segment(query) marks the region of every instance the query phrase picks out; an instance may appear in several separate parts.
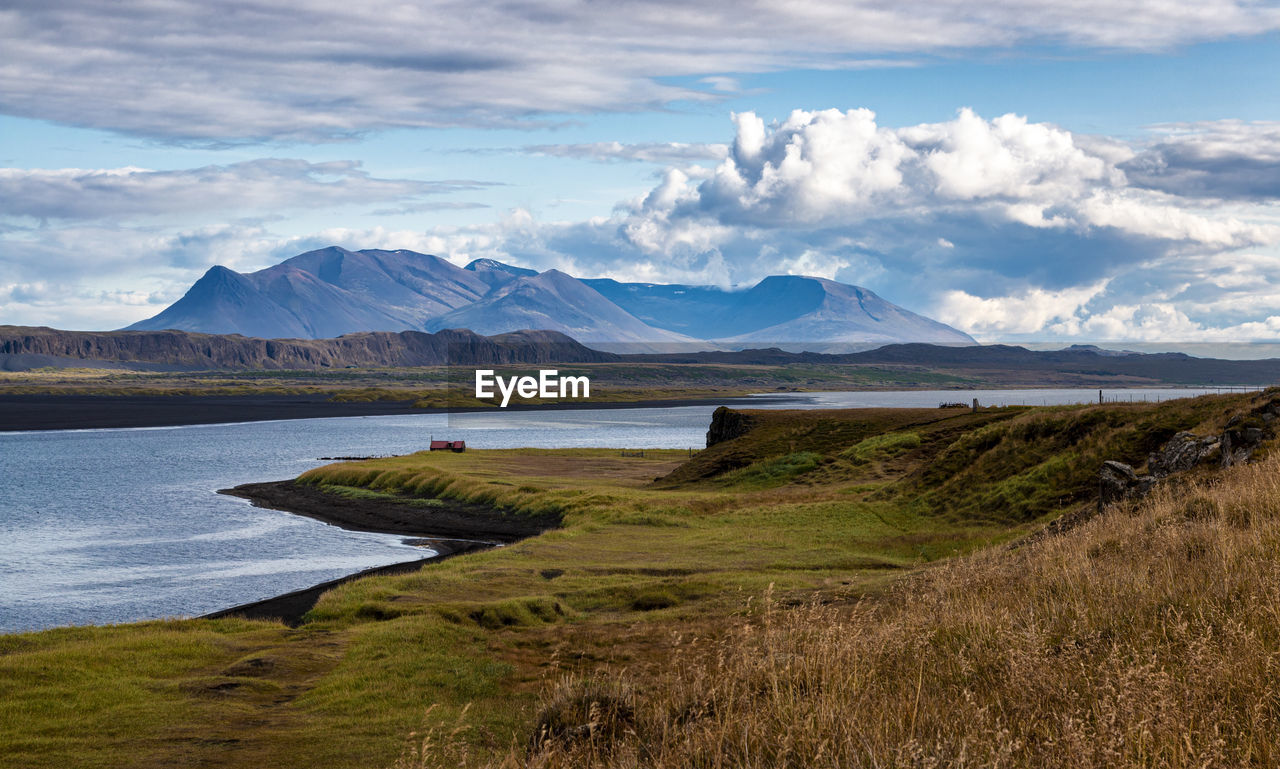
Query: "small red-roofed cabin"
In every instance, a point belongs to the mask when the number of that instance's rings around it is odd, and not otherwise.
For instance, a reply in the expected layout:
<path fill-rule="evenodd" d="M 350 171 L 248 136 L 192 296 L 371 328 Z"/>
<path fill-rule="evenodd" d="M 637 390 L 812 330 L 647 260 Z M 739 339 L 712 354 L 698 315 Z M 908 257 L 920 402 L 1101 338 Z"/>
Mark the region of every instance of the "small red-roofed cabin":
<path fill-rule="evenodd" d="M 430 440 L 430 451 L 441 451 L 446 450 L 460 453 L 465 451 L 465 441 L 460 440 L 456 441 Z"/>

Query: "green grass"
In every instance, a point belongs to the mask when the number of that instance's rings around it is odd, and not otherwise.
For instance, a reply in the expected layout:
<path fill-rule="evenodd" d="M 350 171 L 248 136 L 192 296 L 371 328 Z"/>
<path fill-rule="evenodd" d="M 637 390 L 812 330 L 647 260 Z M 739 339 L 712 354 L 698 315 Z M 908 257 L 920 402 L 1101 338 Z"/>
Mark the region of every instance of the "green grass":
<path fill-rule="evenodd" d="M 444 506 L 445 502 L 436 498 L 406 497 L 400 494 L 378 491 L 362 487 L 325 483 L 318 485 L 320 489 L 327 493 L 350 499 L 357 499 L 404 502 L 417 506 L 433 508 Z"/>
<path fill-rule="evenodd" d="M 802 451 L 760 461 L 741 469 L 726 474 L 721 478 L 726 484 L 748 488 L 768 488 L 783 485 L 797 476 L 802 475 L 816 469 L 822 458 L 819 454 L 809 451 Z"/>
<path fill-rule="evenodd" d="M 868 438 L 841 452 L 839 456 L 859 465 L 864 465 L 876 461 L 894 457 L 920 447 L 922 440 L 918 432 L 890 432 Z"/>
<path fill-rule="evenodd" d="M 1147 452 L 1178 429 L 1214 430 L 1262 396 L 1236 395 L 1165 403 L 1031 409 L 874 409 L 833 412 L 760 411 L 750 434 L 696 453 L 646 450 L 642 458 L 602 449 L 437 452 L 331 465 L 304 473 L 299 480 L 348 498 L 412 500 L 427 507 L 447 499 L 495 506 L 513 515 L 555 513 L 564 526 L 509 546 L 443 561 L 413 573 L 356 580 L 327 592 L 298 629 L 260 622 L 192 620 L 0 636 L 0 751 L 13 766 L 164 766 L 178 764 L 357 767 L 390 765 L 410 731 L 426 726 L 449 724 L 467 707 L 472 748 L 502 752 L 528 738 L 543 684 L 566 670 L 588 672 L 607 662 L 642 673 L 663 668 L 673 637 L 713 637 L 756 596 L 770 589 L 784 601 L 875 592 L 932 562 L 1013 540 L 1060 513 L 1088 504 L 1092 474 L 1104 457 L 1141 464 Z"/>
<path fill-rule="evenodd" d="M 176 372 L 135 372 L 99 369 L 44 369 L 22 372 L 0 372 L 0 392 L 11 394 L 62 394 L 128 396 L 240 396 L 300 394 L 325 395 L 335 402 L 412 402 L 419 408 L 493 408 L 493 402 L 473 398 L 473 368 L 434 367 L 315 370 Z M 610 363 L 560 366 L 561 375 L 590 376 L 593 402 L 696 399 L 777 390 L 824 390 L 927 387 L 970 387 L 984 384 L 969 376 L 923 370 L 912 366 L 794 364 L 782 366 L 695 364 L 656 364 Z M 537 369 L 526 367 L 496 367 L 501 375 L 536 374 Z M 515 399 L 517 403 L 536 404 L 538 399 Z"/>

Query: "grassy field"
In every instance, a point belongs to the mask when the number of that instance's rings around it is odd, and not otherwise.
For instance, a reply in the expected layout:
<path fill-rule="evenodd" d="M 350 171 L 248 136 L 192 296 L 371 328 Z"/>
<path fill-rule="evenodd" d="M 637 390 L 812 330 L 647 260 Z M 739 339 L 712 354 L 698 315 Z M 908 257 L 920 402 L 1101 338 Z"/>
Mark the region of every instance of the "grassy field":
<path fill-rule="evenodd" d="M 510 546 L 434 564 L 414 574 L 357 580 L 325 594 L 301 627 L 236 620 L 171 621 L 0 636 L 0 752 L 12 766 L 235 765 L 346 767 L 485 764 L 663 766 L 1034 765 L 1058 746 L 1106 766 L 1091 745 L 1066 744 L 1110 718 L 1109 751 L 1144 733 L 1143 756 L 1209 757 L 1211 730 L 1243 726 L 1241 712 L 1254 713 L 1252 736 L 1273 725 L 1274 692 L 1265 684 L 1228 685 L 1227 715 L 1214 721 L 1182 685 L 1204 673 L 1216 692 L 1236 675 L 1265 673 L 1280 647 L 1274 612 L 1250 619 L 1232 612 L 1263 605 L 1224 569 L 1248 564 L 1258 586 L 1274 577 L 1275 528 L 1264 502 L 1275 489 L 1253 476 L 1247 527 L 1228 480 L 1205 479 L 1192 497 L 1159 497 L 1174 506 L 1192 498 L 1213 500 L 1182 515 L 1191 541 L 1143 528 L 1168 513 L 1130 511 L 1015 552 L 1003 547 L 1060 515 L 1092 506 L 1096 470 L 1104 458 L 1137 464 L 1180 428 L 1209 433 L 1272 393 L 1141 404 L 1049 408 L 852 410 L 841 412 L 752 412 L 756 427 L 744 436 L 691 455 L 684 451 L 536 450 L 441 452 L 326 466 L 300 478 L 338 494 L 480 501 L 518 515 L 555 511 L 564 526 Z M 1219 752 L 1259 762 L 1272 755 L 1257 736 L 1229 740 Z M 1167 738 L 1181 715 L 1204 717 L 1184 752 Z M 1193 649 L 1212 667 L 1161 667 L 1162 656 Z M 1139 688 L 1103 692 L 1128 681 L 1133 688 L 1164 681 L 1159 697 L 1138 701 Z M 1231 562 L 1217 534 L 1253 543 Z M 1228 651 L 1249 650 L 1248 660 L 1219 661 Z M 1191 581 L 1218 574 L 1200 593 Z M 1093 664 L 1115 678 L 1091 676 Z"/>
<path fill-rule="evenodd" d="M 134 396 L 174 395 L 178 396 L 325 395 L 336 401 L 410 401 L 421 407 L 491 407 L 493 402 L 474 399 L 474 368 L 427 367 L 423 368 L 351 369 L 327 371 L 154 372 L 132 372 L 97 369 L 43 369 L 25 372 L 0 372 L 0 395 L 44 394 Z M 972 377 L 928 370 L 918 366 L 826 365 L 747 366 L 688 364 L 602 364 L 558 366 L 564 376 L 588 375 L 592 382 L 592 401 L 605 402 L 706 398 L 779 390 L 815 390 L 935 388 L 968 388 L 985 384 Z M 501 376 L 537 374 L 535 367 L 495 367 Z M 514 399 L 514 403 L 539 403 L 536 399 Z"/>

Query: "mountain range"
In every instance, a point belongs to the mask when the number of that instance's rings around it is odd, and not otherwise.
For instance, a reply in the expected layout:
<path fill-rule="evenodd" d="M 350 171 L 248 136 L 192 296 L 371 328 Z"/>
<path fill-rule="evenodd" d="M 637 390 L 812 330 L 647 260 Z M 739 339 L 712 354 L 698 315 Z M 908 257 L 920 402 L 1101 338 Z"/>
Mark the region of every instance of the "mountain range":
<path fill-rule="evenodd" d="M 221 266 L 212 267 L 178 301 L 155 316 L 129 326 L 127 330 L 175 330 L 276 339 L 317 339 L 370 331 L 467 329 L 485 336 L 526 329 L 557 330 L 593 348 L 629 352 L 664 352 L 773 346 L 792 351 L 848 352 L 908 341 L 957 346 L 977 344 L 965 333 L 894 305 L 866 289 L 820 278 L 800 276 L 771 276 L 746 290 L 730 291 L 718 287 L 617 282 L 611 279 L 579 279 L 554 269 L 540 273 L 488 259 L 475 260 L 463 268 L 438 257 L 406 250 L 351 250 L 330 247 L 301 254 L 264 270 L 243 274 Z"/>

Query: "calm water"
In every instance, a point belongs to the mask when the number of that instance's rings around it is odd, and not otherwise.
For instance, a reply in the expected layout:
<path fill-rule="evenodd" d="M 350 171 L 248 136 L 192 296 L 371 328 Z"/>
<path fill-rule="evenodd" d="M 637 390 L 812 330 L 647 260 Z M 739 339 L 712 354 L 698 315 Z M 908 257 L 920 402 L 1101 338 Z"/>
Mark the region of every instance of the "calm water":
<path fill-rule="evenodd" d="M 350 532 L 295 515 L 252 507 L 245 501 L 215 494 L 215 490 L 248 482 L 289 478 L 323 463 L 318 457 L 402 454 L 422 449 L 430 436 L 463 440 L 480 448 L 536 447 L 686 448 L 702 446 L 713 406 L 400 416 L 280 421 L 191 427 L 0 433 L 0 633 L 70 624 L 101 624 L 160 617 L 196 615 L 290 591 L 370 567 L 419 558 L 429 554 L 395 536 Z M 765 408 L 827 408 L 873 406 L 937 406 L 939 402 L 978 399 L 985 405 L 1048 404 L 1096 401 L 1097 390 L 1004 390 L 829 393 L 772 395 Z M 1170 399 L 1216 390 L 1106 390 L 1107 399 Z"/>

